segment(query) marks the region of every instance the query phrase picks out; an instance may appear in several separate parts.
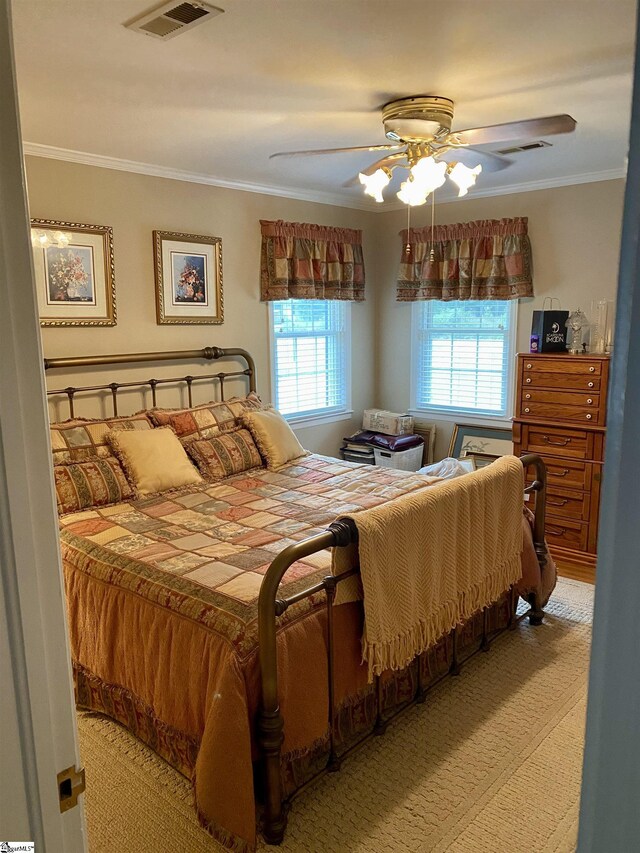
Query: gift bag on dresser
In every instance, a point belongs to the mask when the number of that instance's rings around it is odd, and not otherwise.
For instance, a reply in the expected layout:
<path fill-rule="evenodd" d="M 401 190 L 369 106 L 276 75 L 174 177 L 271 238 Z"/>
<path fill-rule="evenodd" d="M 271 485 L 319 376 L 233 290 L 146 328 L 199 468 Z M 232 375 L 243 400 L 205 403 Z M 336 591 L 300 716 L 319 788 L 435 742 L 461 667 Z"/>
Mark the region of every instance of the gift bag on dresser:
<path fill-rule="evenodd" d="M 560 310 L 560 299 L 547 297 L 543 301 L 542 309 L 533 311 L 530 352 L 565 352 L 567 348 L 567 331 L 566 324 L 570 311 Z M 557 309 L 553 308 L 553 302 L 557 303 Z"/>

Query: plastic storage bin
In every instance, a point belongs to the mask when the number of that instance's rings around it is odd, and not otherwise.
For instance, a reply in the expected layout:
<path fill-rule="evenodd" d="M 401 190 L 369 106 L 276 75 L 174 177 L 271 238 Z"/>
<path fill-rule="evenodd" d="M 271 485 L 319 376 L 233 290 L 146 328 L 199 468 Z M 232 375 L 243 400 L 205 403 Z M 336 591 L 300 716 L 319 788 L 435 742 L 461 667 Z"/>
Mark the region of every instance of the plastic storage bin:
<path fill-rule="evenodd" d="M 422 465 L 423 452 L 424 446 L 421 444 L 417 446 L 403 451 L 392 451 L 374 447 L 375 464 L 379 466 L 408 471 L 417 471 Z"/>

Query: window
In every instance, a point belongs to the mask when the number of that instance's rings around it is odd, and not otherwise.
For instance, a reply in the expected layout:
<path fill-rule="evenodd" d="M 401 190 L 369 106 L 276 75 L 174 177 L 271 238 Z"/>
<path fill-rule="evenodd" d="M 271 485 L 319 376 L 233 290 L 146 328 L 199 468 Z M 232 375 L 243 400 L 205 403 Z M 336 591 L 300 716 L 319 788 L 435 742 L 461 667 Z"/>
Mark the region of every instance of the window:
<path fill-rule="evenodd" d="M 344 301 L 310 300 L 286 300 L 270 302 L 272 341 L 271 351 L 272 371 L 272 384 L 275 407 L 289 420 L 324 418 L 348 413 L 350 405 L 350 304 Z"/>
<path fill-rule="evenodd" d="M 504 418 L 510 416 L 512 375 L 517 301 L 432 301 L 415 302 L 413 306 L 412 367 L 413 374 L 412 407 L 418 410 L 424 409 L 445 414 L 464 414 L 472 416 Z"/>

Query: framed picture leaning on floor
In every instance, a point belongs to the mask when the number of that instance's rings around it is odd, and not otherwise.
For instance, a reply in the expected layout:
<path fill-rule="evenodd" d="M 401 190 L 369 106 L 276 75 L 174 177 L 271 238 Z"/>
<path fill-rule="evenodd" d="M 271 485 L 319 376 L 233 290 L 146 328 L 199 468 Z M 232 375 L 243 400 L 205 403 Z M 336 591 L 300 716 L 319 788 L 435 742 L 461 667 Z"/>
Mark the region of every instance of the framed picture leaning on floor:
<path fill-rule="evenodd" d="M 489 459 L 513 453 L 512 427 L 503 428 L 478 426 L 461 424 L 455 424 L 452 435 L 449 450 L 449 457 L 462 458 L 473 455 L 476 459 L 476 463 L 479 467 Z"/>

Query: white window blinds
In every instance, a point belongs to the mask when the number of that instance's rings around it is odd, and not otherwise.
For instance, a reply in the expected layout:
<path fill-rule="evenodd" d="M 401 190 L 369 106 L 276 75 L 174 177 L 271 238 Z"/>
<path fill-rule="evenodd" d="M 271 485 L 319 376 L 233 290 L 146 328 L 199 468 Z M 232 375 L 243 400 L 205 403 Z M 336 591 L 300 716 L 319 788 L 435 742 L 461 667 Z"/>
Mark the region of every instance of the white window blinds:
<path fill-rule="evenodd" d="M 413 408 L 418 409 L 483 416 L 506 417 L 510 415 L 510 397 L 511 369 L 514 357 L 514 336 L 517 301 L 445 301 L 430 300 L 413 303 Z"/>
<path fill-rule="evenodd" d="M 350 306 L 348 302 L 333 300 L 291 300 L 271 302 L 272 342 L 272 370 L 275 407 L 288 418 L 301 418 L 342 413 L 348 409 L 349 398 Z"/>

